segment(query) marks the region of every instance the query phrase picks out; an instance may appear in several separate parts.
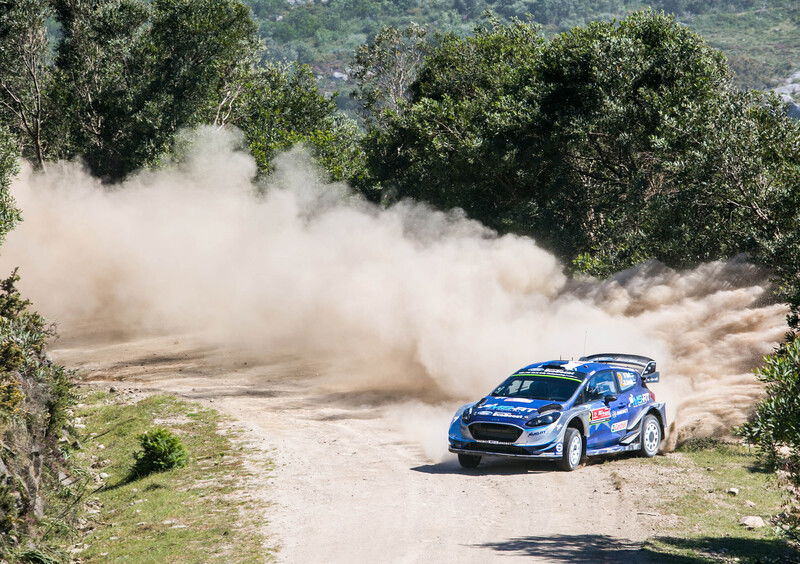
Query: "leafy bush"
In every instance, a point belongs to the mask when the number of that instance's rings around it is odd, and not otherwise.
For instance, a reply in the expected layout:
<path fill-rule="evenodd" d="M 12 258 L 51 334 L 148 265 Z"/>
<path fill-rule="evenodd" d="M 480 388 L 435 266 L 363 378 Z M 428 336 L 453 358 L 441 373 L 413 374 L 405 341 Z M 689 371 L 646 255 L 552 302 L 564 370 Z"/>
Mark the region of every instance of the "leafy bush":
<path fill-rule="evenodd" d="M 791 539 L 800 540 L 800 338 L 795 338 L 776 353 L 766 358 L 764 366 L 758 371 L 759 380 L 766 383 L 766 396 L 759 404 L 752 419 L 739 429 L 740 434 L 758 448 L 762 459 L 771 469 L 776 470 L 788 486 L 789 496 L 783 512 L 777 519 L 780 526 Z"/>
<path fill-rule="evenodd" d="M 187 452 L 179 437 L 167 429 L 157 427 L 139 436 L 142 450 L 134 454 L 135 462 L 131 472 L 133 476 L 140 477 L 155 472 L 159 472 L 183 466 L 187 463 L 188 457 Z"/>

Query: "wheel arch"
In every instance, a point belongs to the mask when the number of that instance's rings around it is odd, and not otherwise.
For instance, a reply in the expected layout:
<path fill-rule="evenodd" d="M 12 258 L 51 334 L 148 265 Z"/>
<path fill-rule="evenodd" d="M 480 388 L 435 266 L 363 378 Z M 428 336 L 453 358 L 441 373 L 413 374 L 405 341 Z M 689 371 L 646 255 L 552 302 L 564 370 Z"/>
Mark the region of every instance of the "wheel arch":
<path fill-rule="evenodd" d="M 579 430 L 580 434 L 587 438 L 588 427 L 585 424 L 583 420 L 580 415 L 576 415 L 567 423 L 566 428 L 573 427 Z"/>
<path fill-rule="evenodd" d="M 665 430 L 665 425 L 660 411 L 654 407 L 650 407 L 646 413 L 642 416 L 642 420 L 648 415 L 653 415 L 656 419 L 658 421 L 661 433 L 662 439 L 664 438 L 666 429 Z"/>

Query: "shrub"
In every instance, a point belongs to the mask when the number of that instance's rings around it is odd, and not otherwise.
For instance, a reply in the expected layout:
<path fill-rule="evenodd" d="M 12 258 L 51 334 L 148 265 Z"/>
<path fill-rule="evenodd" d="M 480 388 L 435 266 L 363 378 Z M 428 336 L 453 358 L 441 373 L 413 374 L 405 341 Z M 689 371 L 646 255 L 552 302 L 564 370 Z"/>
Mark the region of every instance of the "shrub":
<path fill-rule="evenodd" d="M 777 470 L 788 486 L 788 498 L 782 514 L 778 516 L 778 523 L 787 535 L 796 540 L 800 540 L 800 338 L 796 338 L 783 346 L 779 351 L 765 359 L 765 364 L 757 373 L 760 380 L 766 383 L 766 396 L 759 404 L 751 420 L 739 429 L 739 433 L 747 440 L 758 448 L 761 459 L 773 470 Z"/>
<path fill-rule="evenodd" d="M 183 466 L 187 463 L 188 457 L 187 452 L 179 437 L 167 429 L 157 427 L 143 434 L 139 438 L 142 450 L 134 454 L 135 462 L 131 472 L 133 476 L 138 477 Z"/>

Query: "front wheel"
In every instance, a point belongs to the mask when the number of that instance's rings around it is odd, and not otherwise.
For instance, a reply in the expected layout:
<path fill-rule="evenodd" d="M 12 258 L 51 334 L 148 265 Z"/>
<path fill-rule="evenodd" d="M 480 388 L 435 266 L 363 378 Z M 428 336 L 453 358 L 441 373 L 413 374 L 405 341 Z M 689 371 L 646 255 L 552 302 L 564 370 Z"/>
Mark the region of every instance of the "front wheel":
<path fill-rule="evenodd" d="M 472 469 L 477 468 L 480 463 L 482 457 L 477 455 L 462 454 L 458 454 L 458 459 L 459 463 L 463 468 Z"/>
<path fill-rule="evenodd" d="M 651 414 L 647 414 L 642 422 L 641 433 L 641 441 L 640 454 L 645 457 L 654 457 L 658 452 L 662 437 L 660 425 L 656 417 Z"/>
<path fill-rule="evenodd" d="M 558 463 L 561 470 L 566 471 L 571 471 L 576 469 L 580 464 L 583 454 L 583 437 L 579 430 L 573 427 L 568 427 L 564 436 L 562 452 L 562 457 Z"/>

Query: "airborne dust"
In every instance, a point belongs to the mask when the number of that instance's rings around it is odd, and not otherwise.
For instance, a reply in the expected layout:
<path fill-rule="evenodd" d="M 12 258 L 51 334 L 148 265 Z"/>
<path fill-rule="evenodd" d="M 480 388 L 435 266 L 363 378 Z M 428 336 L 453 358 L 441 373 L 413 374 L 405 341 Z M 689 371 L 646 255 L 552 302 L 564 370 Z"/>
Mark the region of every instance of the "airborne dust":
<path fill-rule="evenodd" d="M 303 152 L 292 151 L 279 158 L 275 174 L 259 185 L 254 182 L 255 166 L 235 133 L 200 129 L 181 163 L 155 172 L 141 172 L 117 187 L 104 187 L 75 163 L 52 164 L 45 175 L 25 169 L 11 188 L 25 217 L 2 248 L 1 272 L 21 266 L 22 290 L 65 336 L 104 333 L 118 339 L 170 334 L 193 334 L 216 346 L 270 355 L 292 355 L 323 365 L 332 385 L 344 391 L 389 391 L 416 403 L 425 414 L 436 401 L 473 399 L 485 393 L 511 371 L 534 360 L 577 357 L 592 352 L 631 352 L 658 359 L 663 383 L 652 386 L 658 398 L 669 401 L 670 417 L 677 422 L 669 443 L 691 435 L 706 436 L 721 432 L 742 421 L 761 391 L 751 371 L 784 335 L 786 308 L 768 301 L 763 274 L 744 262 L 710 263 L 680 274 L 657 264 L 646 264 L 605 281 L 568 279 L 560 262 L 529 239 L 510 235 L 500 237 L 457 212 L 443 213 L 411 201 L 382 209 L 361 200 L 343 185 L 324 183 Z"/>

